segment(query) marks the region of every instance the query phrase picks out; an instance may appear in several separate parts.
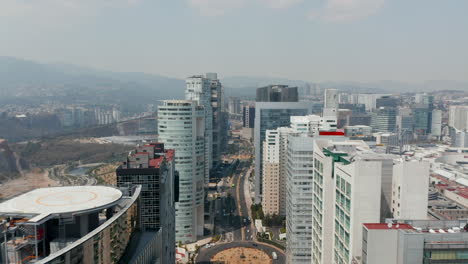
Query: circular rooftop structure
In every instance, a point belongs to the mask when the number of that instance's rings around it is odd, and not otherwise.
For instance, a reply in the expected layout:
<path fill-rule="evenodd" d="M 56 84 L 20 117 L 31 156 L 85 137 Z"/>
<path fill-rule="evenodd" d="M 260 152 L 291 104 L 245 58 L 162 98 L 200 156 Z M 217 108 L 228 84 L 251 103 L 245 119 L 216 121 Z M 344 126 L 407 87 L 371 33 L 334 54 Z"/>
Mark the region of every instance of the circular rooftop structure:
<path fill-rule="evenodd" d="M 111 206 L 122 198 L 122 192 L 116 188 L 101 186 L 71 186 L 65 187 L 40 188 L 20 195 L 0 204 L 0 214 L 9 214 L 28 215 L 26 214 L 39 215 L 29 221 L 39 220 L 51 214 L 61 214 L 85 211 L 92 211 L 105 208 Z"/>

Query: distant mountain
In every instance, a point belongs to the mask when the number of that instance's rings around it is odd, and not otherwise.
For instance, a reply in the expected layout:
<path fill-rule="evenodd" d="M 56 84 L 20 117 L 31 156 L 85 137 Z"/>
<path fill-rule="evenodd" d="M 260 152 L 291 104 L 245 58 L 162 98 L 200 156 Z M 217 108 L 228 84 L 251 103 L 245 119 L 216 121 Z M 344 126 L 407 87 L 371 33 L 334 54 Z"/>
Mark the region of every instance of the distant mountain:
<path fill-rule="evenodd" d="M 184 98 L 185 81 L 152 74 L 102 71 L 89 68 L 65 64 L 45 64 L 9 57 L 0 57 L 0 103 L 25 100 L 29 103 L 36 102 L 40 103 L 46 100 L 52 100 L 65 103 L 118 104 L 128 111 L 138 111 L 144 108 L 148 103 L 155 103 L 159 100 L 171 98 Z"/>

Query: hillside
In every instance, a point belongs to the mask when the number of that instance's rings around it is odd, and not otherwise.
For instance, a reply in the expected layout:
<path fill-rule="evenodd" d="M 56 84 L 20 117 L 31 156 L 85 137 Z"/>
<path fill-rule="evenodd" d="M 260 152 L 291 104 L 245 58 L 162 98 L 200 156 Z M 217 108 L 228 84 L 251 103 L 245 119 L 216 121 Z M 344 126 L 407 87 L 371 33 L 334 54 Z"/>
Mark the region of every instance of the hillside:
<path fill-rule="evenodd" d="M 42 64 L 31 61 L 8 57 L 0 57 L 0 103 L 34 103 L 38 104 L 52 100 L 63 103 L 70 104 L 84 103 L 89 104 L 118 104 L 124 112 L 137 112 L 142 110 L 147 104 L 154 103 L 158 100 L 170 98 L 182 98 L 185 86 L 183 80 L 141 73 L 125 73 L 104 71 L 64 64 Z"/>

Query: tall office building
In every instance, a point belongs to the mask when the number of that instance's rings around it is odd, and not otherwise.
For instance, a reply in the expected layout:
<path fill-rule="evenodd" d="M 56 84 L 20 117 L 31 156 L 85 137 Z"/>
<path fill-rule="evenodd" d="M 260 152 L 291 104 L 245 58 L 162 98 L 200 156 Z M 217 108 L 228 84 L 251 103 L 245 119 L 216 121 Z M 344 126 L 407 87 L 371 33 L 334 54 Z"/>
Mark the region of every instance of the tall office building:
<path fill-rule="evenodd" d="M 159 141 L 163 143 L 167 149 L 175 149 L 175 167 L 179 174 L 179 200 L 176 204 L 176 241 L 180 241 L 184 243 L 196 241 L 197 237 L 203 235 L 204 217 L 204 184 L 206 169 L 205 142 L 205 110 L 197 102 L 188 100 L 164 100 L 162 104 L 158 108 L 158 125 Z"/>
<path fill-rule="evenodd" d="M 351 263 L 362 256 L 362 223 L 379 223 L 390 217 L 417 219 L 425 219 L 427 214 L 429 175 L 429 164 L 423 161 L 402 159 L 397 156 L 373 153 L 363 141 L 334 142 L 326 140 L 316 140 L 314 147 L 314 166 L 315 173 L 313 191 L 313 210 L 314 214 L 312 228 L 312 257 L 313 263 Z"/>
<path fill-rule="evenodd" d="M 220 163 L 221 153 L 224 148 L 224 143 L 226 142 L 227 132 L 225 129 L 226 127 L 225 123 L 227 122 L 227 115 L 224 110 L 223 103 L 224 98 L 223 87 L 216 73 L 207 73 L 205 77 L 211 81 L 211 103 L 213 119 L 212 126 L 213 127 L 212 131 L 212 145 L 212 162 L 214 167 Z"/>
<path fill-rule="evenodd" d="M 309 113 L 311 107 L 309 103 L 293 101 L 282 102 L 275 101 L 271 102 L 265 101 L 257 101 L 255 107 L 254 143 L 255 151 L 255 203 L 261 203 L 262 187 L 262 147 L 266 134 L 266 130 L 271 129 L 275 129 L 279 127 L 286 127 L 290 125 L 290 116 L 301 116 Z M 257 97 L 262 100 L 269 99 L 273 99 L 275 100 L 285 98 L 289 100 L 298 97 L 293 95 L 297 93 L 297 88 L 289 88 L 282 86 L 278 90 L 276 86 L 260 88 L 257 91 Z M 269 89 L 275 91 L 269 93 Z M 282 95 L 283 91 L 287 95 Z M 292 89 L 292 91 L 287 90 Z"/>
<path fill-rule="evenodd" d="M 417 135 L 426 136 L 431 133 L 432 117 L 432 112 L 434 109 L 434 97 L 424 94 L 417 94 L 415 97 L 415 102 L 412 106 L 413 115 L 414 119 L 414 131 Z"/>
<path fill-rule="evenodd" d="M 383 107 L 391 107 L 396 108 L 399 104 L 399 99 L 395 97 L 391 96 L 383 96 L 381 97 L 376 99 L 376 107 L 377 109 Z"/>
<path fill-rule="evenodd" d="M 468 130 L 468 106 L 462 105 L 451 105 L 449 109 L 449 126 L 458 130 L 460 130 L 464 131 Z"/>
<path fill-rule="evenodd" d="M 289 87 L 286 85 L 272 85 L 256 89 L 256 102 L 298 102 L 298 87 Z"/>
<path fill-rule="evenodd" d="M 286 243 L 286 259 L 287 263 L 311 263 L 312 235 L 312 217 L 313 213 L 312 206 L 313 158 L 313 145 L 314 137 L 301 133 L 289 134 L 288 138 L 287 159 L 286 204 L 286 232 L 288 236 Z"/>
<path fill-rule="evenodd" d="M 185 100 L 192 100 L 198 103 L 199 106 L 203 106 L 205 114 L 205 129 L 204 133 L 205 141 L 205 185 L 207 185 L 209 181 L 209 174 L 212 167 L 213 155 L 213 113 L 213 109 L 211 100 L 212 88 L 212 80 L 204 77 L 205 76 L 193 76 L 186 79 Z"/>
<path fill-rule="evenodd" d="M 161 263 L 175 263 L 175 203 L 178 195 L 175 191 L 175 185 L 179 183 L 175 173 L 174 158 L 174 150 L 168 150 L 164 149 L 164 144 L 158 143 L 140 146 L 129 154 L 126 161 L 116 170 L 117 180 L 117 186 L 130 188 L 131 186 L 138 185 L 142 185 L 142 193 L 140 197 L 140 208 L 141 230 L 145 232 L 161 232 L 161 236 L 163 254 L 161 256 Z"/>
<path fill-rule="evenodd" d="M 432 112 L 431 134 L 432 137 L 438 139 L 442 136 L 442 111 L 438 109 L 434 109 Z"/>
<path fill-rule="evenodd" d="M 265 214 L 286 215 L 286 191 L 288 154 L 287 150 L 288 146 L 288 138 L 290 134 L 303 134 L 307 136 L 319 136 L 321 132 L 329 132 L 336 131 L 336 119 L 331 118 L 325 118 L 315 115 L 308 115 L 306 116 L 294 116 L 290 117 L 291 123 L 290 127 L 282 127 L 272 130 L 266 130 L 266 138 L 263 144 L 263 168 L 262 182 L 264 189 L 262 200 L 262 207 Z"/>
<path fill-rule="evenodd" d="M 252 105 L 244 105 L 243 108 L 243 120 L 242 118 L 244 128 L 254 128 L 255 116 L 255 107 Z"/>
<path fill-rule="evenodd" d="M 396 128 L 396 109 L 391 107 L 381 107 L 383 108 L 376 109 L 376 111 L 372 113 L 371 118 L 371 126 L 375 132 L 394 132 Z"/>
<path fill-rule="evenodd" d="M 339 108 L 338 90 L 334 89 L 327 89 L 325 90 L 324 101 L 323 116 L 337 117 L 337 112 Z"/>
<path fill-rule="evenodd" d="M 293 132 L 293 129 L 288 127 L 281 127 L 274 130 L 266 130 L 266 138 L 263 144 L 263 166 L 264 166 L 262 178 L 262 184 L 264 188 L 264 191 L 262 199 L 262 208 L 264 213 L 270 215 L 274 214 L 284 216 L 286 215 L 286 178 L 287 152 L 287 138 L 289 134 Z"/>

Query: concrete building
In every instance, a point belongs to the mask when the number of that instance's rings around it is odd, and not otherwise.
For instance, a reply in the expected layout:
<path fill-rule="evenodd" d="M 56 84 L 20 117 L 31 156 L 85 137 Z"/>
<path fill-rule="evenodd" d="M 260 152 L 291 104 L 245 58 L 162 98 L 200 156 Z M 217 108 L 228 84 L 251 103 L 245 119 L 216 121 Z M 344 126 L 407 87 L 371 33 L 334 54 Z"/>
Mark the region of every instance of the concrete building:
<path fill-rule="evenodd" d="M 315 172 L 313 192 L 312 259 L 313 263 L 350 263 L 355 256 L 360 257 L 362 249 L 362 224 L 369 222 L 381 222 L 397 213 L 416 219 L 425 219 L 427 215 L 427 207 L 429 168 L 427 163 L 419 161 L 409 161 L 398 159 L 397 156 L 373 153 L 363 141 L 355 141 L 335 142 L 328 140 L 316 140 L 314 144 L 314 168 Z M 416 182 L 415 186 L 407 186 Z"/>
<path fill-rule="evenodd" d="M 175 168 L 179 174 L 179 202 L 176 203 L 176 241 L 181 241 L 185 243 L 196 241 L 197 237 L 203 235 L 204 217 L 204 182 L 209 178 L 206 169 L 205 141 L 205 113 L 203 106 L 199 106 L 197 102 L 188 100 L 164 100 L 162 104 L 158 108 L 158 125 L 159 141 L 164 144 L 165 148 L 175 150 Z"/>
<path fill-rule="evenodd" d="M 395 159 L 393 166 L 392 189 L 392 205 L 391 203 L 393 217 L 397 219 L 415 219 L 422 220 L 427 218 L 427 213 L 429 189 L 429 178 L 430 166 L 429 162 L 423 162 L 416 160 Z"/>
<path fill-rule="evenodd" d="M 263 173 L 262 177 L 263 191 L 262 207 L 264 214 L 269 215 L 279 214 L 280 210 L 280 197 L 279 193 L 280 181 L 280 163 L 279 159 L 280 153 L 279 149 L 280 145 L 279 132 L 279 128 L 275 130 L 266 130 L 266 138 L 263 144 Z"/>
<path fill-rule="evenodd" d="M 256 102 L 255 111 L 254 143 L 255 153 L 255 203 L 261 203 L 262 187 L 262 147 L 266 134 L 266 130 L 271 130 L 280 127 L 288 127 L 290 124 L 290 116 L 302 116 L 310 113 L 310 104 L 303 102 Z"/>
<path fill-rule="evenodd" d="M 467 224 L 467 220 L 442 221 L 428 221 L 394 220 L 387 223 L 367 223 L 363 224 L 362 251 L 362 258 L 356 258 L 354 263 L 370 264 L 374 263 L 385 264 L 414 264 L 437 263 L 467 263 L 468 259 L 468 234 L 465 228 Z"/>
<path fill-rule="evenodd" d="M 434 109 L 432 112 L 432 117 L 431 132 L 431 136 L 436 139 L 440 139 L 442 135 L 442 111 L 437 109 Z"/>
<path fill-rule="evenodd" d="M 321 117 L 317 115 L 307 115 L 305 116 L 293 116 L 290 118 L 291 122 L 291 127 L 294 132 L 302 133 L 306 133 L 310 135 L 314 135 L 318 136 L 320 131 L 336 131 L 337 127 L 337 121 L 336 117 L 330 116 Z"/>
<path fill-rule="evenodd" d="M 129 189 L 124 188 L 120 189 L 101 186 L 71 186 L 67 187 L 40 188 L 15 197 L 0 204 L 0 217 L 3 219 L 0 226 L 2 232 L 1 257 L 2 263 L 38 263 L 45 264 L 62 263 L 66 264 L 77 263 L 91 264 L 96 263 L 115 263 L 122 259 L 129 249 L 128 245 L 137 235 L 140 223 L 139 218 L 139 199 L 141 192 L 141 186 L 133 186 Z M 154 263 L 161 263 L 160 239 L 155 244 L 155 251 L 147 258 Z M 142 252 L 132 251 L 133 256 Z M 156 237 L 158 233 L 153 233 Z"/>
<path fill-rule="evenodd" d="M 468 106 L 464 105 L 451 105 L 449 109 L 449 126 L 456 129 L 464 131 L 468 130 Z"/>
<path fill-rule="evenodd" d="M 286 168 L 287 164 L 287 157 L 288 135 L 295 131 L 291 128 L 287 127 L 281 127 L 274 130 L 267 130 L 266 140 L 264 141 L 263 160 L 264 168 L 262 178 L 264 190 L 262 201 L 262 209 L 265 214 L 273 215 L 273 214 L 285 216 L 286 214 L 286 190 L 287 172 Z"/>
<path fill-rule="evenodd" d="M 449 131 L 450 131 L 451 145 L 452 147 L 461 148 L 467 148 L 468 146 L 468 132 L 465 130 L 459 130 L 451 127 Z"/>
<path fill-rule="evenodd" d="M 161 240 L 164 244 L 161 246 L 166 250 L 161 257 L 162 263 L 175 263 L 175 203 L 178 199 L 178 195 L 175 191 L 178 184 L 178 176 L 176 177 L 174 162 L 174 150 L 168 150 L 164 149 L 164 144 L 158 143 L 138 146 L 136 150 L 131 152 L 124 163 L 116 170 L 117 182 L 117 187 L 127 187 L 135 185 L 142 185 L 142 194 L 140 198 L 140 223 L 142 232 L 156 232 L 160 231 Z"/>
<path fill-rule="evenodd" d="M 205 120 L 204 118 L 205 126 L 204 134 L 205 140 L 205 175 L 208 175 L 205 179 L 205 184 L 206 186 L 209 182 L 209 174 L 213 164 L 213 147 L 214 143 L 213 132 L 213 125 L 214 117 L 213 119 L 212 94 L 212 83 L 217 81 L 206 78 L 203 76 L 193 76 L 186 79 L 185 100 L 191 100 L 197 102 L 199 106 L 203 106 L 205 114 Z"/>
<path fill-rule="evenodd" d="M 367 136 L 371 136 L 372 134 L 372 127 L 368 126 L 358 125 L 354 126 L 347 126 L 344 128 L 345 134 L 345 136 Z"/>
<path fill-rule="evenodd" d="M 337 117 L 337 112 L 339 108 L 339 104 L 338 91 L 337 89 L 326 89 L 324 95 L 324 101 L 323 116 L 336 117 Z"/>
<path fill-rule="evenodd" d="M 296 133 L 288 135 L 287 163 L 286 200 L 286 232 L 288 235 L 286 243 L 286 257 L 287 263 L 311 263 L 312 236 L 311 231 L 313 210 L 312 209 L 312 193 L 313 171 L 313 144 L 314 138 L 305 134 Z"/>

